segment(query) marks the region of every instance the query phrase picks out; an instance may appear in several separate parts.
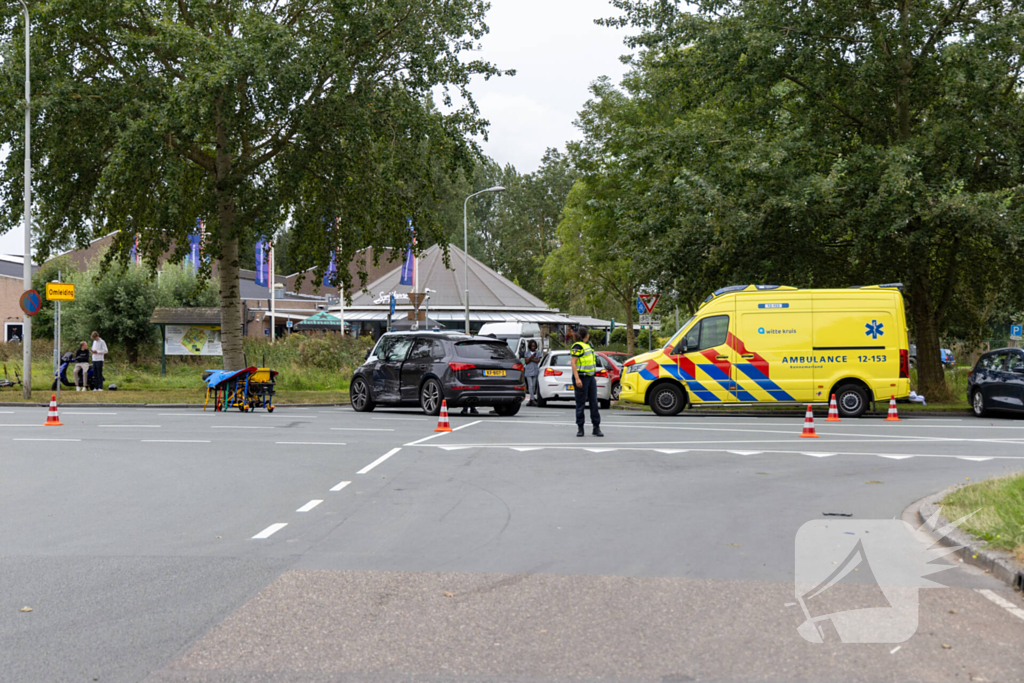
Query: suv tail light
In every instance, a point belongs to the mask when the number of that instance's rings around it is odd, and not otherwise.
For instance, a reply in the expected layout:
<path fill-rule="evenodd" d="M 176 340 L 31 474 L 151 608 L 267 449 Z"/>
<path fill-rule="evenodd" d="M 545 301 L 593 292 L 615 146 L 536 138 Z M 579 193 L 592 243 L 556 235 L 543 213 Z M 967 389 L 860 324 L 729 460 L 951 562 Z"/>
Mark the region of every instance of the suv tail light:
<path fill-rule="evenodd" d="M 475 365 L 470 363 L 450 362 L 449 365 L 450 369 L 454 372 L 458 372 L 477 368 Z"/>
<path fill-rule="evenodd" d="M 561 376 L 563 373 L 559 370 L 555 370 L 549 367 L 544 370 L 544 376 Z"/>
<path fill-rule="evenodd" d="M 909 350 L 902 349 L 904 350 L 900 350 L 900 362 L 899 379 L 910 379 Z"/>
<path fill-rule="evenodd" d="M 525 369 L 524 365 L 518 363 L 513 365 L 512 369 L 515 370 L 520 371 L 524 371 Z"/>

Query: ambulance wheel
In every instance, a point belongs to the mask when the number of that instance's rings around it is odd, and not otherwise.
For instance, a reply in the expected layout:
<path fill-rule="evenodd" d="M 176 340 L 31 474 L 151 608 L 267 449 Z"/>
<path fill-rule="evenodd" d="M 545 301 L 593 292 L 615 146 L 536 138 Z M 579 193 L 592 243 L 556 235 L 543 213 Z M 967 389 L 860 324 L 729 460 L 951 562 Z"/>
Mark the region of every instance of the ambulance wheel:
<path fill-rule="evenodd" d="M 988 412 L 985 403 L 983 395 L 980 390 L 977 390 L 972 393 L 971 402 L 972 410 L 975 416 L 980 418 L 986 416 Z"/>
<path fill-rule="evenodd" d="M 835 392 L 840 416 L 852 418 L 860 417 L 867 409 L 868 405 L 868 399 L 867 394 L 864 388 L 857 384 L 846 384 L 839 387 Z"/>
<path fill-rule="evenodd" d="M 660 416 L 674 416 L 681 412 L 685 405 L 685 400 L 682 389 L 675 384 L 665 383 L 654 388 L 651 393 L 649 399 L 649 403 L 654 413 Z"/>

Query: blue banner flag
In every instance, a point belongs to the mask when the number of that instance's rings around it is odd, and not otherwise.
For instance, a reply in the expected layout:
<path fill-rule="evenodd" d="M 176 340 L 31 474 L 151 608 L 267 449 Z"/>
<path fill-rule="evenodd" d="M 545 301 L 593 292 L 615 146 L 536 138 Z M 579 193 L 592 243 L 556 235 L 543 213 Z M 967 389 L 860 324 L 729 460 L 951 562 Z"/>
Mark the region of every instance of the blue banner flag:
<path fill-rule="evenodd" d="M 414 286 L 415 282 L 415 270 L 416 266 L 413 248 L 416 243 L 414 228 L 412 219 L 408 219 L 408 226 L 410 234 L 410 245 L 407 250 L 406 258 L 401 271 L 401 277 L 400 284 L 406 286 Z"/>
<path fill-rule="evenodd" d="M 267 242 L 261 239 L 255 244 L 255 255 L 256 271 L 255 282 L 257 286 L 265 287 L 269 286 L 270 279 L 269 276 L 269 250 Z"/>
<path fill-rule="evenodd" d="M 322 287 L 332 287 L 337 274 L 337 250 L 331 253 L 331 259 L 327 271 L 324 276 L 322 282 Z"/>

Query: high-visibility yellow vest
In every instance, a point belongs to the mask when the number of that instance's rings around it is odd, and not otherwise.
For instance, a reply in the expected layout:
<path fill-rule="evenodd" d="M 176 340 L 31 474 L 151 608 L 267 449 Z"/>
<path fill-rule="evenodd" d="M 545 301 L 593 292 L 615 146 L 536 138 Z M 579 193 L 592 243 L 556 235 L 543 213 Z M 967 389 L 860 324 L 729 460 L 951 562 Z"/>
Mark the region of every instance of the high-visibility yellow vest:
<path fill-rule="evenodd" d="M 597 367 L 596 354 L 592 346 L 588 342 L 577 341 L 571 348 L 570 354 L 577 359 L 576 367 L 579 374 L 591 375 L 595 375 Z"/>

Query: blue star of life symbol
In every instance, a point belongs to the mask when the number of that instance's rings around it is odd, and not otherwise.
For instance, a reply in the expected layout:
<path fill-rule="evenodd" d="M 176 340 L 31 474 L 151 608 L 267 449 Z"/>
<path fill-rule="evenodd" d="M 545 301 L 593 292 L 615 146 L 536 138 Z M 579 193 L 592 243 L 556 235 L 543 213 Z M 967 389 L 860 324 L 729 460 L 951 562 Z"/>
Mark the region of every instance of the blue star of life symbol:
<path fill-rule="evenodd" d="M 878 323 L 877 320 L 873 320 L 869 323 L 865 324 L 866 329 L 865 336 L 871 336 L 873 340 L 885 334 L 883 330 L 884 324 L 882 323 Z"/>

